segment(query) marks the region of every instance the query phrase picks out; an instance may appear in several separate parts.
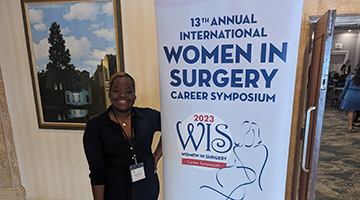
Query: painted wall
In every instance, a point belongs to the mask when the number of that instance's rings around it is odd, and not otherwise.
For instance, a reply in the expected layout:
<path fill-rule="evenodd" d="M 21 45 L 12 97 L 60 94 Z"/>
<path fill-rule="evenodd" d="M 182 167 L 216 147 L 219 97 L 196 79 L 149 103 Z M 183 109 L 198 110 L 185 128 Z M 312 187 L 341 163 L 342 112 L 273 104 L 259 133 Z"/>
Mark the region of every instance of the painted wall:
<path fill-rule="evenodd" d="M 74 200 L 91 199 L 91 193 L 88 175 L 88 168 L 82 148 L 82 131 L 39 129 L 37 125 L 37 119 L 29 66 L 27 55 L 21 9 L 20 0 L 0 0 L 0 57 L 0 61 L 13 131 L 21 177 L 22 185 L 26 188 L 27 198 L 33 200 L 51 199 L 62 200 Z M 126 71 L 133 75 L 136 80 L 137 88 L 137 105 L 160 109 L 158 84 L 157 55 L 154 6 L 153 1 L 145 0 L 121 0 L 123 21 L 125 65 Z M 340 1 L 330 0 L 304 0 L 304 5 L 301 32 L 300 51 L 297 72 L 297 82 L 294 103 L 294 116 L 292 122 L 292 138 L 297 138 L 298 130 L 302 123 L 303 109 L 304 86 L 306 83 L 307 71 L 306 50 L 309 39 L 309 15 L 322 15 L 327 9 L 337 9 L 337 13 L 360 13 L 360 5 L 357 0 L 344 0 Z M 297 148 L 296 139 L 292 139 L 290 152 L 289 167 L 296 170 Z M 288 189 L 294 186 L 289 184 Z M 288 176 L 289 181 L 292 176 Z"/>
<path fill-rule="evenodd" d="M 335 53 L 341 51 L 348 51 L 348 58 L 351 62 L 351 70 L 352 72 L 354 68 L 358 62 L 359 55 L 358 54 L 358 50 L 357 50 L 360 46 L 358 46 L 358 40 L 360 40 L 360 36 L 359 31 L 357 31 L 347 32 L 346 30 L 338 31 L 335 30 L 333 41 L 333 48 L 336 43 L 341 43 L 342 45 L 342 49 L 340 50 L 333 49 L 334 54 Z M 343 61 L 335 63 L 331 62 L 333 61 L 331 59 L 330 71 L 340 71 L 340 69 L 343 63 Z"/>

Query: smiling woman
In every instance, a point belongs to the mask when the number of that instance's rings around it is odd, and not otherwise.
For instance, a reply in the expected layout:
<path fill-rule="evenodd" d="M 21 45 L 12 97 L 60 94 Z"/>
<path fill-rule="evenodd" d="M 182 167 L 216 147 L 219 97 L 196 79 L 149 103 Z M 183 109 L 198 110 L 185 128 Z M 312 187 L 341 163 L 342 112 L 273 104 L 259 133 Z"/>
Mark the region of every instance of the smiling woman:
<path fill-rule="evenodd" d="M 151 146 L 155 132 L 160 131 L 161 127 L 160 120 L 160 112 L 149 108 L 133 107 L 136 98 L 135 91 L 135 81 L 130 75 L 124 72 L 118 72 L 111 76 L 110 80 L 109 97 L 111 104 L 105 112 L 98 116 L 92 119 L 87 123 L 83 138 L 84 149 L 89 166 L 91 182 L 94 200 L 110 200 L 114 199 L 135 200 L 147 199 L 148 200 L 157 200 L 159 193 L 159 180 L 156 172 L 157 168 L 157 164 L 162 155 L 161 138 L 156 149 L 152 154 Z"/>
<path fill-rule="evenodd" d="M 123 60 L 121 34 L 119 13 L 114 14 L 114 10 L 119 10 L 119 2 L 113 1 L 87 1 L 79 0 L 75 2 L 46 0 L 41 1 L 23 0 L 24 23 L 27 35 L 27 43 L 33 80 L 34 92 L 36 99 L 39 123 L 40 128 L 84 128 L 86 121 L 106 110 L 110 103 L 106 100 L 109 77 L 123 67 Z"/>

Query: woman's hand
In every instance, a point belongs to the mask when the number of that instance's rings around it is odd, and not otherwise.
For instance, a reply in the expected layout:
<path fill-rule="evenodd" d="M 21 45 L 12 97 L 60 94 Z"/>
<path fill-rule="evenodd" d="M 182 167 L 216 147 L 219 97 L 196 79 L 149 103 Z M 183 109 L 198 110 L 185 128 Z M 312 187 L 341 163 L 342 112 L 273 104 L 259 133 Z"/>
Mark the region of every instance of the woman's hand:
<path fill-rule="evenodd" d="M 103 200 L 104 198 L 104 193 L 105 185 L 92 185 L 92 191 L 94 200 Z"/>
<path fill-rule="evenodd" d="M 157 173 L 157 164 L 160 158 L 157 156 L 156 155 L 155 151 L 153 154 L 154 160 L 154 166 L 155 164 L 154 169 L 154 173 Z"/>
<path fill-rule="evenodd" d="M 157 173 L 157 166 L 158 162 L 160 159 L 162 155 L 162 141 L 161 136 L 157 147 L 154 153 L 153 152 L 154 162 L 155 160 L 154 165 L 155 163 L 154 169 L 154 173 Z"/>

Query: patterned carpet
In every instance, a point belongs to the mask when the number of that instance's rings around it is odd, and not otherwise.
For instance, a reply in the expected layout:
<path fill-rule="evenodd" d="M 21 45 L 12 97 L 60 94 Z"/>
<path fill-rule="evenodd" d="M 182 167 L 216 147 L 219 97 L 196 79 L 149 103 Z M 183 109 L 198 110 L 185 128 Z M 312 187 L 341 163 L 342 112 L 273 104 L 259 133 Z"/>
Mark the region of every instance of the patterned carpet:
<path fill-rule="evenodd" d="M 345 111 L 338 110 L 333 107 L 326 107 L 325 112 L 320 150 L 318 171 L 316 185 L 316 189 L 315 200 L 360 200 L 360 127 L 354 127 L 353 133 L 347 133 L 347 119 Z"/>

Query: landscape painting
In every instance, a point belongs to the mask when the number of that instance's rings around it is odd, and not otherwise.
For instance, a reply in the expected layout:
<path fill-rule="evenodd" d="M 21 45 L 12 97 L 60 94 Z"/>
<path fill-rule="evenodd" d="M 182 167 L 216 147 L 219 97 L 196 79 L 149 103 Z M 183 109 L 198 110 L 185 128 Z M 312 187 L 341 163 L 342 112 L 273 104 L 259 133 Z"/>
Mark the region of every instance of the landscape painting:
<path fill-rule="evenodd" d="M 109 79 L 112 74 L 118 71 L 117 63 L 116 28 L 114 21 L 114 8 L 113 1 L 80 1 L 70 2 L 38 1 L 34 2 L 23 0 L 24 18 L 27 34 L 28 49 L 32 72 L 34 91 L 40 128 L 83 128 L 88 120 L 106 110 L 110 103 L 108 99 Z"/>

